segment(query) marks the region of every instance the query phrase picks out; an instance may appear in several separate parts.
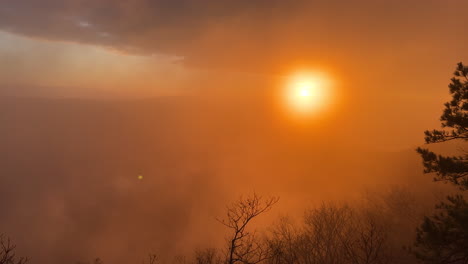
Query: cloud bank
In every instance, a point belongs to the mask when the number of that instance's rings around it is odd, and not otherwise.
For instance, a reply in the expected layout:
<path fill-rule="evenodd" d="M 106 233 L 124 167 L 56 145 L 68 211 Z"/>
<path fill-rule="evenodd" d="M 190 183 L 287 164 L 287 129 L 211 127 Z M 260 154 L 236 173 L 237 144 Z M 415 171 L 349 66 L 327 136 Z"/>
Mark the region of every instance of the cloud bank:
<path fill-rule="evenodd" d="M 467 23 L 467 19 L 463 12 L 468 5 L 465 1 L 456 0 L 444 1 L 370 1 L 366 0 L 352 1 L 272 1 L 258 0 L 254 1 L 166 0 L 153 1 L 145 0 L 72 0 L 68 1 L 50 0 L 39 1 L 31 0 L 5 0 L 0 5 L 0 29 L 29 36 L 64 41 L 71 41 L 103 46 L 122 52 L 141 54 L 166 54 L 183 57 L 187 64 L 202 67 L 222 67 L 263 72 L 280 71 L 292 64 L 318 64 L 331 63 L 347 65 L 339 60 L 347 60 L 372 62 L 371 55 L 384 59 L 387 53 L 398 51 L 404 55 L 415 51 L 415 47 L 433 52 L 449 48 L 447 41 L 456 37 L 459 41 L 450 43 L 451 50 L 461 52 L 467 41 L 468 37 L 460 35 L 457 28 Z"/>

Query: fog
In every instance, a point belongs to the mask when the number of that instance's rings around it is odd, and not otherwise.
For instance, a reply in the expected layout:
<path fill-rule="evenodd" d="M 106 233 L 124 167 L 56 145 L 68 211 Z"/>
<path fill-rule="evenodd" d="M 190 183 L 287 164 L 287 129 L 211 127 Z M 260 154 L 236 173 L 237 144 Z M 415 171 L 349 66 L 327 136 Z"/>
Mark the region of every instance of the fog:
<path fill-rule="evenodd" d="M 29 256 L 32 263 L 67 263 L 86 262 L 100 256 L 106 263 L 138 263 L 149 253 L 156 253 L 165 264 L 177 256 L 191 256 L 196 249 L 225 246 L 228 230 L 216 220 L 224 215 L 228 204 L 240 196 L 256 193 L 265 197 L 279 197 L 279 202 L 253 225 L 268 233 L 275 229 L 280 218 L 291 217 L 306 236 L 307 219 L 313 219 L 318 208 L 335 208 L 329 204 L 348 204 L 354 213 L 370 207 L 385 211 L 384 216 L 396 216 L 402 229 L 388 229 L 399 234 L 391 237 L 410 243 L 416 225 L 435 203 L 454 191 L 453 186 L 431 182 L 433 175 L 423 174 L 421 158 L 414 150 L 424 144 L 424 130 L 439 128 L 443 104 L 451 98 L 446 88 L 457 62 L 466 60 L 468 37 L 459 30 L 467 21 L 465 0 L 432 1 L 338 1 L 316 1 L 106 0 L 32 1 L 4 0 L 0 5 L 0 232 L 14 240 L 19 255 Z M 324 101 L 322 110 L 305 117 L 291 111 L 284 94 L 288 78 L 300 71 L 327 74 L 333 84 L 331 96 Z M 432 148 L 450 153 L 461 149 L 457 142 Z M 418 208 L 414 210 L 399 200 L 400 195 L 414 202 Z M 409 211 L 414 212 L 414 220 L 401 220 Z"/>
<path fill-rule="evenodd" d="M 215 246 L 222 242 L 224 229 L 214 218 L 222 216 L 225 204 L 239 195 L 254 192 L 282 197 L 271 216 L 288 214 L 300 216 L 305 208 L 327 201 L 358 200 L 367 191 L 386 191 L 392 186 L 417 187 L 416 193 L 424 193 L 435 198 L 440 191 L 430 183 L 427 174 L 423 176 L 419 158 L 412 148 L 395 151 L 384 151 L 360 146 L 356 138 L 346 136 L 346 132 L 327 123 L 297 128 L 279 117 L 264 97 L 263 103 L 252 104 L 252 100 L 228 100 L 221 102 L 195 97 L 172 97 L 142 100 L 114 101 L 2 97 L 0 107 L 2 130 L 1 145 L 1 204 L 2 209 L 1 225 L 17 242 L 23 252 L 38 263 L 72 263 L 79 260 L 88 260 L 98 256 L 112 263 L 126 263 L 138 261 L 149 252 L 155 252 L 167 258 L 182 254 L 189 254 L 197 247 Z"/>

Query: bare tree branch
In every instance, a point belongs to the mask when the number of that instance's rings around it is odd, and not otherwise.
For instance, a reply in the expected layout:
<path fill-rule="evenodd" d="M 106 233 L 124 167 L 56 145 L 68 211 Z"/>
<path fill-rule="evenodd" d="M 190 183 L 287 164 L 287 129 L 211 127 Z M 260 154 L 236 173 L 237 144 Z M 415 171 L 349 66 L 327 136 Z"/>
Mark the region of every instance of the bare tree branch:
<path fill-rule="evenodd" d="M 228 206 L 227 207 L 226 219 L 216 219 L 222 224 L 232 230 L 232 234 L 228 241 L 229 245 L 228 246 L 227 263 L 231 264 L 238 263 L 254 264 L 259 263 L 265 260 L 269 257 L 268 248 L 258 240 L 255 231 L 251 232 L 247 231 L 248 224 L 257 216 L 270 210 L 274 204 L 278 203 L 279 197 L 273 197 L 265 199 L 255 193 L 245 198 L 242 197 L 237 201 Z"/>

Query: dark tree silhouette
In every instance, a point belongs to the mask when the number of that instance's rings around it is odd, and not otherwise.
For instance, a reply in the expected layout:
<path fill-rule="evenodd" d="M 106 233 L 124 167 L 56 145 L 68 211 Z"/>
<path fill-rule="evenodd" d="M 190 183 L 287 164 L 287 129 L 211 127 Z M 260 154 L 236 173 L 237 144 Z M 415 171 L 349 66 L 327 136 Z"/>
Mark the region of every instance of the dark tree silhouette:
<path fill-rule="evenodd" d="M 425 139 L 426 143 L 439 143 L 454 140 L 459 140 L 468 141 L 468 67 L 459 62 L 449 87 L 453 99 L 449 102 L 445 103 L 445 109 L 440 119 L 442 124 L 443 130 L 439 130 L 425 131 Z M 450 182 L 464 190 L 468 189 L 468 155 L 460 156 L 445 156 L 439 155 L 427 149 L 419 148 L 416 150 L 422 156 L 424 168 L 426 173 L 436 173 L 435 181 L 441 181 Z"/>
<path fill-rule="evenodd" d="M 255 218 L 261 214 L 270 210 L 274 204 L 278 202 L 279 198 L 275 197 L 264 199 L 260 196 L 254 193 L 254 194 L 245 198 L 242 198 L 227 207 L 226 219 L 219 220 L 222 224 L 231 229 L 232 234 L 228 240 L 229 245 L 227 255 L 227 263 L 231 264 L 238 263 L 247 263 L 252 264 L 259 263 L 265 260 L 269 257 L 268 248 L 256 239 L 255 231 L 249 231 L 248 228 L 249 223 Z"/>
<path fill-rule="evenodd" d="M 27 258 L 23 257 L 17 257 L 15 251 L 16 247 L 17 246 L 12 244 L 10 238 L 4 239 L 3 235 L 0 234 L 0 264 L 24 264 L 29 261 L 28 260 Z"/>
<path fill-rule="evenodd" d="M 430 217 L 425 217 L 423 224 L 417 230 L 417 235 L 413 251 L 415 256 L 427 263 L 454 264 L 468 264 L 468 204 L 462 195 L 448 196 L 447 201 L 437 205 L 438 213 Z M 459 62 L 449 87 L 453 99 L 445 104 L 445 109 L 441 117 L 442 127 L 451 130 L 441 130 L 425 131 L 425 137 L 426 143 L 438 143 L 453 140 L 468 141 L 468 68 Z M 450 182 L 462 190 L 468 190 L 468 155 L 460 156 L 446 156 L 438 155 L 427 149 L 418 148 L 417 152 L 422 156 L 425 173 L 436 173 L 435 181 Z"/>
<path fill-rule="evenodd" d="M 195 255 L 195 259 L 194 264 L 219 264 L 223 261 L 219 258 L 217 249 L 211 248 L 206 248 L 208 249 L 200 250 L 196 250 Z"/>
<path fill-rule="evenodd" d="M 468 202 L 459 195 L 458 196 L 448 197 L 448 202 L 441 203 L 438 207 L 441 211 L 432 217 L 426 217 L 423 223 L 417 231 L 416 245 L 419 246 L 414 250 L 414 254 L 420 259 L 430 263 L 451 263 L 464 264 L 468 263 Z"/>

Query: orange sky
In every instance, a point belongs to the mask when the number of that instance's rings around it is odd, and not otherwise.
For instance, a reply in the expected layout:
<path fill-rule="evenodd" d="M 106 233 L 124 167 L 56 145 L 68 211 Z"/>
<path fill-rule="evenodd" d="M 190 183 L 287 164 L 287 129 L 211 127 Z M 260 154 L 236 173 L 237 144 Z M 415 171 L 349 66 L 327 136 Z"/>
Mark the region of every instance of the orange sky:
<path fill-rule="evenodd" d="M 438 123 L 429 121 L 439 114 L 440 105 L 447 99 L 446 85 L 456 62 L 466 59 L 465 49 L 468 39 L 459 29 L 468 20 L 463 13 L 468 4 L 464 1 L 291 1 L 228 1 L 222 4 L 215 1 L 61 1 L 47 0 L 40 3 L 8 0 L 0 4 L 0 57 L 3 62 L 0 66 L 0 93 L 10 95 L 103 98 L 136 98 L 169 95 L 199 95 L 221 101 L 233 96 L 270 98 L 283 88 L 284 80 L 293 73 L 305 69 L 316 69 L 327 72 L 336 80 L 341 110 L 336 115 L 360 128 L 370 125 L 375 132 L 357 131 L 368 137 L 401 123 L 407 126 L 398 133 L 401 140 L 391 139 L 387 145 L 397 148 L 420 142 L 419 131 Z M 420 115 L 427 112 L 427 119 Z"/>
<path fill-rule="evenodd" d="M 3 61 L 0 72 L 2 85 L 27 87 L 31 94 L 43 93 L 51 95 L 86 96 L 101 95 L 149 96 L 175 94 L 196 90 L 220 89 L 225 93 L 238 89 L 255 92 L 259 89 L 258 82 L 265 83 L 266 94 L 272 88 L 270 80 L 305 67 L 331 70 L 345 85 L 347 94 L 354 94 L 352 100 L 378 96 L 420 96 L 424 94 L 438 95 L 446 93 L 439 87 L 445 84 L 455 63 L 464 59 L 464 52 L 468 39 L 459 29 L 466 23 L 464 12 L 468 4 L 463 0 L 433 1 L 367 1 L 223 1 L 196 0 L 160 1 L 134 0 L 128 1 L 92 0 L 74 0 L 68 1 L 46 0 L 40 2 L 7 0 L 0 5 L 0 57 Z M 253 74 L 253 80 L 246 81 L 246 74 Z M 223 82 L 227 77 L 234 85 Z"/>
<path fill-rule="evenodd" d="M 167 248 L 174 249 L 187 240 L 196 244 L 200 230 L 227 199 L 252 188 L 282 196 L 281 210 L 302 210 L 305 201 L 354 196 L 364 187 L 400 183 L 409 185 L 422 179 L 420 162 L 413 149 L 423 143 L 423 130 L 437 128 L 443 104 L 449 97 L 447 86 L 458 61 L 468 62 L 468 39 L 463 27 L 468 24 L 468 0 L 226 0 L 2 0 L 0 6 L 0 128 L 6 128 L 0 137 L 4 152 L 0 151 L 0 174 L 23 195 L 18 203 L 0 223 L 11 226 L 14 234 L 43 260 L 64 260 L 100 249 L 105 256 L 118 258 L 112 253 L 128 247 L 119 237 L 128 236 L 130 241 L 156 241 L 144 228 L 166 213 L 161 225 L 154 227 L 155 233 L 164 237 L 178 233 Z M 291 76 L 304 71 L 323 73 L 330 78 L 332 90 L 319 114 L 299 119 L 288 107 L 286 91 Z M 27 239 L 29 233 L 36 234 L 48 250 L 36 250 L 35 241 Z M 69 235 L 76 235 L 84 246 L 75 252 Z M 108 210 L 128 217 L 108 222 Z M 25 229 L 22 220 L 37 216 L 37 222 Z M 52 254 L 56 245 L 68 249 L 57 256 Z M 145 185 L 132 180 L 143 173 Z M 57 227 L 56 232 L 45 232 L 43 226 Z M 132 250 L 135 256 L 148 248 Z M 211 238 L 217 235 L 215 231 L 205 236 Z"/>

